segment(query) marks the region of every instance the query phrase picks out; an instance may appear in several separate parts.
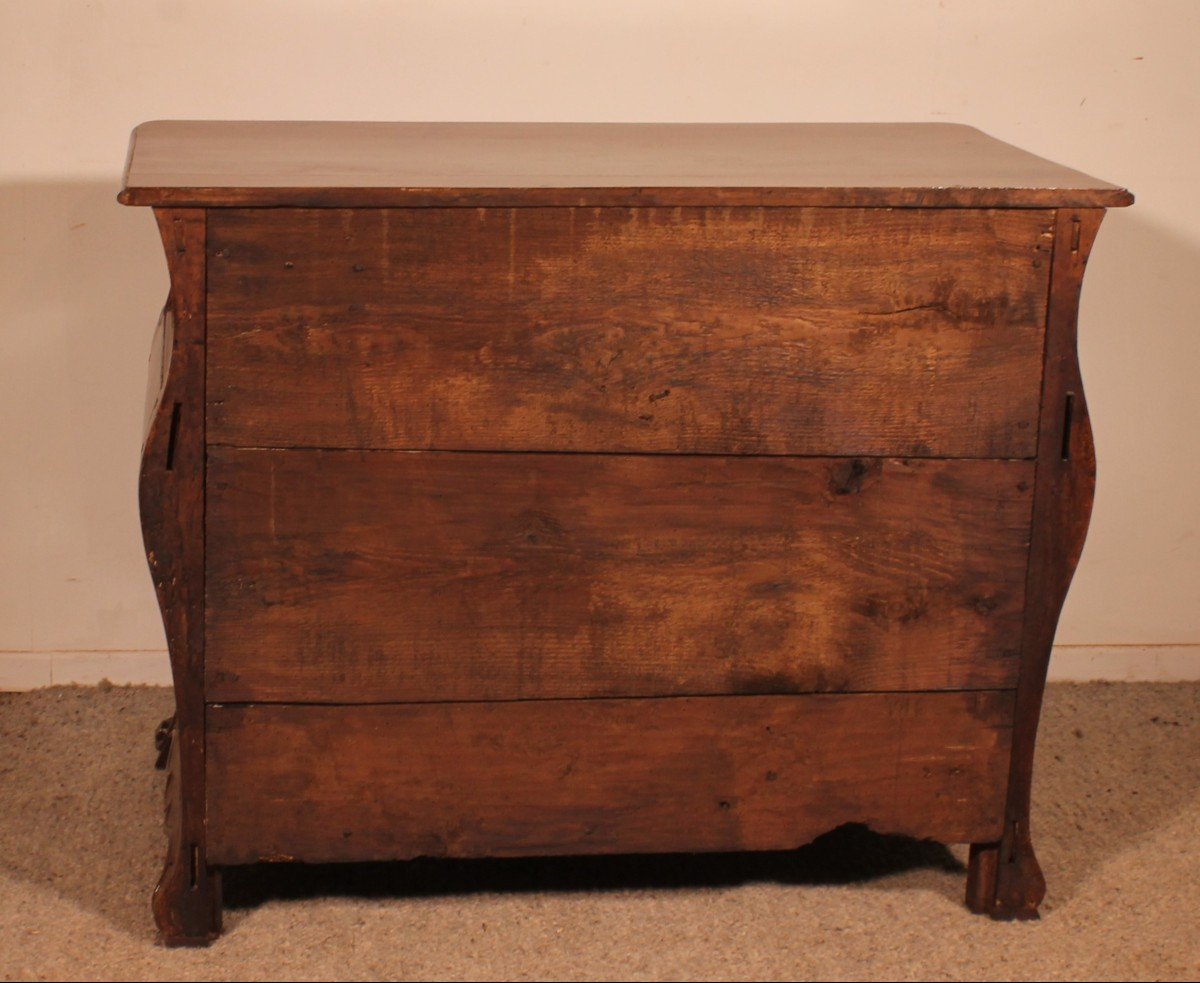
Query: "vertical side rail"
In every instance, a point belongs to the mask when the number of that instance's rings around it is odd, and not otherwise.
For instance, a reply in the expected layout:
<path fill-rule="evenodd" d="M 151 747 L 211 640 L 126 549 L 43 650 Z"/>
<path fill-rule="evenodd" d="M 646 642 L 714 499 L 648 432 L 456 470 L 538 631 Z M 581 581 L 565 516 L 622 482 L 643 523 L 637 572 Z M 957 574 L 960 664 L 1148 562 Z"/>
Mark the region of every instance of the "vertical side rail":
<path fill-rule="evenodd" d="M 155 214 L 167 257 L 171 285 L 167 311 L 174 330 L 164 333 L 163 374 L 158 400 L 148 416 L 139 483 L 139 502 L 145 548 L 164 623 L 174 683 L 176 709 L 167 756 L 166 809 L 167 854 L 164 870 L 153 895 L 152 908 L 162 939 L 169 945 L 205 944 L 221 932 L 220 874 L 207 865 L 205 834 L 204 635 L 205 564 L 204 559 L 205 390 L 206 289 L 205 278 L 206 210 L 155 208 Z"/>
<path fill-rule="evenodd" d="M 1003 839 L 997 843 L 972 844 L 966 898 L 970 909 L 1000 919 L 1032 919 L 1045 895 L 1045 880 L 1032 846 L 1030 816 L 1033 758 L 1051 649 L 1061 610 L 1084 544 L 1092 510 L 1096 473 L 1095 450 L 1077 352 L 1077 315 L 1085 265 L 1104 213 L 1104 209 L 1061 209 L 1057 211 L 1046 332 L 1030 557 L 1026 588 L 1026 609 L 1016 701 L 1015 724 Z"/>

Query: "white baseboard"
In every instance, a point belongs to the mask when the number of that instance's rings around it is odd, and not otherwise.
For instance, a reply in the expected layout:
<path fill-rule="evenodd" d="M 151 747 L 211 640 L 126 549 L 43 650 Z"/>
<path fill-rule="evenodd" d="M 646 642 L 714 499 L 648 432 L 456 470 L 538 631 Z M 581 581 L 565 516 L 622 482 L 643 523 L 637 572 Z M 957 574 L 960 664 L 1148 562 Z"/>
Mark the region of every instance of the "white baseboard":
<path fill-rule="evenodd" d="M 166 650 L 56 651 L 0 652 L 0 691 L 26 690 L 53 685 L 95 685 L 104 680 L 120 685 L 136 684 L 171 685 L 172 681 Z"/>
<path fill-rule="evenodd" d="M 1048 673 L 1050 681 L 1137 681 L 1170 682 L 1200 680 L 1200 644 L 1170 644 L 1166 645 L 1063 645 L 1054 647 Z"/>
<path fill-rule="evenodd" d="M 28 690 L 53 685 L 95 685 L 105 679 L 114 684 L 170 685 L 172 681 L 167 652 L 153 650 L 115 651 L 0 651 L 0 691 Z M 1164 682 L 1200 680 L 1200 644 L 1174 645 L 1067 645 L 1054 647 L 1049 672 L 1050 681 L 1157 681 Z"/>

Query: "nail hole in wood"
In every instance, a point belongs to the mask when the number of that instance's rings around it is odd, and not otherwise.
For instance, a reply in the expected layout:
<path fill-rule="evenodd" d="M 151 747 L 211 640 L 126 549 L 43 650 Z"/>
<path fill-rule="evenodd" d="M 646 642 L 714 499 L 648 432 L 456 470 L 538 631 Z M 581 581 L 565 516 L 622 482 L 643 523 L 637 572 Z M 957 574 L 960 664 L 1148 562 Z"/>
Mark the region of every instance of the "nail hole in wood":
<path fill-rule="evenodd" d="M 1007 854 L 1005 858 L 1005 864 L 1011 864 L 1015 863 L 1017 854 L 1016 848 L 1019 832 L 1019 823 L 1016 821 L 1012 821 L 1010 839 L 1008 845 Z"/>
<path fill-rule="evenodd" d="M 181 414 L 181 402 L 175 402 L 173 407 L 168 439 L 166 459 L 166 470 L 169 471 L 173 470 L 174 460 Z"/>
<path fill-rule="evenodd" d="M 1067 462 L 1070 458 L 1070 447 L 1075 397 L 1073 392 L 1067 392 L 1065 397 L 1062 432 L 1061 460 Z"/>

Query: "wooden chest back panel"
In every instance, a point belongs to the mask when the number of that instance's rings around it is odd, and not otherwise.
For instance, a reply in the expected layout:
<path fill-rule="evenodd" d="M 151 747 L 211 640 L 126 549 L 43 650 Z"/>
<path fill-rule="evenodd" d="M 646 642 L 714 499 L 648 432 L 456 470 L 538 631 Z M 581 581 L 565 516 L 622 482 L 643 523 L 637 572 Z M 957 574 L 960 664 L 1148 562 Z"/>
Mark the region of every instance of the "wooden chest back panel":
<path fill-rule="evenodd" d="M 1033 462 L 802 458 L 212 449 L 208 464 L 206 693 L 215 701 L 362 702 L 785 692 L 988 688 L 1015 686 L 1031 513 Z"/>
<path fill-rule="evenodd" d="M 207 438 L 211 443 L 244 446 L 1031 458 L 1035 444 L 1053 212 L 1043 210 L 696 208 L 575 208 L 215 209 L 209 214 Z"/>

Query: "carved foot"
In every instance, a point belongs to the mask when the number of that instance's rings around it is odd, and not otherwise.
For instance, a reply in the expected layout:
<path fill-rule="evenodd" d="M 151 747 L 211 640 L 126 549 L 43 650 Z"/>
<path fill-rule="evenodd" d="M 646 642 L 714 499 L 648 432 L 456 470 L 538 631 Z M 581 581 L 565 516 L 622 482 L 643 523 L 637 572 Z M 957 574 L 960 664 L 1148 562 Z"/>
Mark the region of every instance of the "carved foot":
<path fill-rule="evenodd" d="M 153 894 L 152 905 L 154 916 L 163 942 L 168 946 L 204 946 L 215 940 L 220 935 L 222 918 L 220 872 L 204 863 L 194 849 L 189 856 L 170 856 Z"/>
<path fill-rule="evenodd" d="M 165 824 L 168 846 L 166 863 L 152 897 L 152 911 L 162 939 L 167 946 L 206 945 L 217 938 L 221 930 L 222 916 L 220 870 L 207 864 L 203 844 L 203 816 L 195 797 L 185 797 L 182 779 L 182 760 L 188 734 L 180 731 L 177 718 L 172 718 L 159 728 L 158 734 L 167 738 L 159 750 L 166 753 Z"/>
<path fill-rule="evenodd" d="M 987 915 L 997 920 L 1029 920 L 1039 918 L 1038 907 L 1045 895 L 1046 884 L 1027 832 L 1023 834 L 1017 832 L 1011 842 L 971 844 L 966 897 L 967 907 L 973 912 Z"/>

